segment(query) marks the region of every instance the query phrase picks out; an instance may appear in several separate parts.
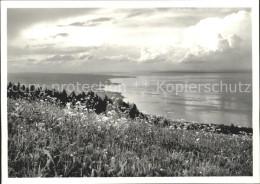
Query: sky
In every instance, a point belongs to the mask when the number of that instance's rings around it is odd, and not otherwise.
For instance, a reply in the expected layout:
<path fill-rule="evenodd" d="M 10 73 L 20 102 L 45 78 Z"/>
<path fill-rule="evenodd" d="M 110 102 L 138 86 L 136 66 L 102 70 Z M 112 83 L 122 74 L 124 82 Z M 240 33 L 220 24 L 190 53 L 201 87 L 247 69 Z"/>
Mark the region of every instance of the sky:
<path fill-rule="evenodd" d="M 7 15 L 8 49 L 8 72 L 48 72 L 77 73 L 100 72 L 121 72 L 144 71 L 193 71 L 197 72 L 204 71 L 234 71 L 251 70 L 252 61 L 251 30 L 251 9 L 223 8 L 169 8 L 123 9 L 99 8 L 69 9 L 19 9 L 8 9 Z"/>

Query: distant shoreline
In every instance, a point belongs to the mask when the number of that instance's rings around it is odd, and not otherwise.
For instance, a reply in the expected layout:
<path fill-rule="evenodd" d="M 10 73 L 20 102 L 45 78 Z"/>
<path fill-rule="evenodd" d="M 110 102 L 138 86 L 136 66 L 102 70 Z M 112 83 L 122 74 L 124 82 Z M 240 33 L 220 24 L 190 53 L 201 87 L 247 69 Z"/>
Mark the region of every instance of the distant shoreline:
<path fill-rule="evenodd" d="M 252 73 L 252 70 L 227 70 L 219 71 L 221 70 L 211 71 L 201 70 L 201 71 L 183 70 L 165 70 L 163 71 L 129 71 L 121 72 L 117 71 L 101 72 L 80 72 L 76 73 L 72 72 L 58 72 L 60 73 L 54 72 L 19 72 L 8 72 L 8 74 L 17 73 L 28 73 L 49 74 L 85 74 L 102 75 L 106 75 L 110 73 L 120 73 L 124 74 L 139 73 Z"/>

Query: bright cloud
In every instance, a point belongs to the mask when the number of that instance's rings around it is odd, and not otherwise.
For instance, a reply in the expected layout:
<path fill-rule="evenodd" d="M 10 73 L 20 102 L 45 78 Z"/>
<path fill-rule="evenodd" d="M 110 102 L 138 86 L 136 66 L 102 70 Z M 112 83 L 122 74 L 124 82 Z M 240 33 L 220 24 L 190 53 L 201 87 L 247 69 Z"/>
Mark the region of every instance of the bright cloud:
<path fill-rule="evenodd" d="M 251 20 L 250 13 L 245 11 L 240 11 L 229 15 L 221 19 L 219 18 L 209 18 L 201 20 L 198 24 L 194 25 L 187 28 L 183 31 L 183 37 L 182 46 L 188 50 L 181 62 L 205 61 L 212 61 L 211 55 L 215 57 L 219 55 L 218 59 L 227 61 L 234 58 L 233 54 L 246 55 L 246 56 L 250 55 L 251 51 Z M 240 61 L 237 57 L 238 61 Z"/>

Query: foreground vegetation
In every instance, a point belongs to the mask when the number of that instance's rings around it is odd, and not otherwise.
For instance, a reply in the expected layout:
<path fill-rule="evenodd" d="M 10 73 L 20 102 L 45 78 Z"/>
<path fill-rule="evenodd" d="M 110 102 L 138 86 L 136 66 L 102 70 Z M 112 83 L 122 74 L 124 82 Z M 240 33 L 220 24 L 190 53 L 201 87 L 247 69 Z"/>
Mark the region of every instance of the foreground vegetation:
<path fill-rule="evenodd" d="M 132 176 L 252 176 L 252 129 L 226 126 L 222 125 L 202 125 L 189 122 L 168 120 L 162 117 L 144 115 L 136 116 L 138 111 L 135 106 L 135 116 L 131 117 L 130 112 L 134 105 L 121 109 L 121 101 L 114 99 L 107 99 L 107 103 L 103 111 L 98 113 L 85 102 L 68 103 L 64 106 L 49 97 L 35 98 L 35 96 L 16 96 L 9 93 L 8 104 L 8 172 L 10 177 L 85 177 Z M 91 97 L 86 95 L 86 99 Z"/>

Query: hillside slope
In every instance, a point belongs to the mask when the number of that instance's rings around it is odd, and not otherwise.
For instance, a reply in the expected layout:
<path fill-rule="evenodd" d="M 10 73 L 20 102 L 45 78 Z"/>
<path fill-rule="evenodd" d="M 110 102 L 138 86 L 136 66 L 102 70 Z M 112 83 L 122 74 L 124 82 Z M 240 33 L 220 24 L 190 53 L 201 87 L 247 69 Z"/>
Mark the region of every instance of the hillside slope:
<path fill-rule="evenodd" d="M 73 106 L 62 107 L 56 103 L 37 99 L 31 100 L 20 98 L 8 98 L 8 168 L 9 177 L 91 177 L 99 176 L 103 177 L 110 176 L 251 176 L 253 160 L 252 153 L 252 135 L 241 131 L 237 134 L 217 132 L 218 126 L 201 125 L 184 122 L 166 122 L 160 118 L 156 122 L 154 117 L 149 115 L 145 118 L 130 118 L 128 114 L 117 110 L 117 107 L 113 104 L 103 112 L 99 114 L 79 103 Z"/>

